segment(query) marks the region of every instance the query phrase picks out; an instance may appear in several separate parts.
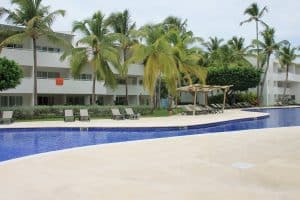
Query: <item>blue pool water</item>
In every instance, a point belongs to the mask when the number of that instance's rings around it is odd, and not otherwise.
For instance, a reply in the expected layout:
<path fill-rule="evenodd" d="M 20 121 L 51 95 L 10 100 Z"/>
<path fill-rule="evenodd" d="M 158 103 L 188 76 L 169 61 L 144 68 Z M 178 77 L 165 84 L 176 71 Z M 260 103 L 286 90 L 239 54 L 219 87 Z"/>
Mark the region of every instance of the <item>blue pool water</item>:
<path fill-rule="evenodd" d="M 252 120 L 237 120 L 224 123 L 219 123 L 208 125 L 201 125 L 182 128 L 139 128 L 127 129 L 91 128 L 88 130 L 81 130 L 77 128 L 70 129 L 66 128 L 58 129 L 6 129 L 0 130 L 0 161 L 3 161 L 34 154 L 71 148 L 98 144 L 122 142 L 128 141 L 149 139 L 199 134 L 241 130 L 295 126 L 300 126 L 300 108 L 291 108 L 289 109 L 267 109 L 253 110 L 256 111 L 270 113 L 270 117 Z"/>

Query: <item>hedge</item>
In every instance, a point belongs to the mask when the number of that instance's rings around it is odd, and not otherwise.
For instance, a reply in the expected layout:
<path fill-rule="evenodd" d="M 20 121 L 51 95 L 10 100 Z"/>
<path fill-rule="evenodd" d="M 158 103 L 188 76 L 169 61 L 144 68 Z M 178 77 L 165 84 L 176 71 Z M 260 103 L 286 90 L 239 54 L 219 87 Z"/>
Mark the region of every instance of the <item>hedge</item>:
<path fill-rule="evenodd" d="M 64 110 L 69 109 L 73 109 L 74 111 L 74 115 L 79 115 L 79 110 L 82 109 L 88 109 L 89 113 L 91 117 L 102 118 L 110 118 L 111 116 L 111 108 L 119 108 L 121 113 L 125 114 L 125 107 L 129 107 L 133 108 L 134 112 L 139 113 L 142 115 L 150 115 L 152 112 L 152 107 L 148 106 L 100 106 L 96 105 L 94 106 L 48 106 L 22 107 L 18 107 L 0 108 L 0 112 L 1 111 L 11 110 L 14 111 L 14 118 L 18 120 L 25 120 L 42 119 L 46 119 L 63 118 L 64 114 Z"/>
<path fill-rule="evenodd" d="M 257 95 L 251 92 L 246 92 L 248 93 L 238 93 L 234 95 L 236 104 L 237 103 L 242 102 L 247 102 L 253 105 L 256 105 Z M 224 94 L 220 94 L 218 95 L 210 96 L 208 100 L 210 104 L 211 103 L 223 103 Z M 232 99 L 230 99 L 234 96 L 229 96 L 227 100 L 227 102 L 232 102 Z"/>

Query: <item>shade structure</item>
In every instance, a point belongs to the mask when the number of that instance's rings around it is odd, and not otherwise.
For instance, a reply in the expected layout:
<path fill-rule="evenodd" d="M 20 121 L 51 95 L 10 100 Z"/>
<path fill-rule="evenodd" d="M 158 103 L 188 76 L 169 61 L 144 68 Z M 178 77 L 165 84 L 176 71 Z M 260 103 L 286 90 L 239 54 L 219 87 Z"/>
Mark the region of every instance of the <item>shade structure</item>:
<path fill-rule="evenodd" d="M 223 90 L 224 94 L 223 105 L 222 107 L 222 111 L 224 111 L 226 100 L 226 94 L 228 90 L 232 87 L 234 86 L 232 85 L 227 85 L 223 86 L 217 85 L 210 85 L 196 84 L 192 84 L 194 85 L 185 86 L 177 88 L 177 91 L 180 92 L 185 92 L 194 93 L 194 106 L 196 106 L 197 98 L 197 93 L 200 93 L 209 94 L 207 93 L 216 90 Z M 194 114 L 195 116 L 195 112 L 194 110 Z"/>

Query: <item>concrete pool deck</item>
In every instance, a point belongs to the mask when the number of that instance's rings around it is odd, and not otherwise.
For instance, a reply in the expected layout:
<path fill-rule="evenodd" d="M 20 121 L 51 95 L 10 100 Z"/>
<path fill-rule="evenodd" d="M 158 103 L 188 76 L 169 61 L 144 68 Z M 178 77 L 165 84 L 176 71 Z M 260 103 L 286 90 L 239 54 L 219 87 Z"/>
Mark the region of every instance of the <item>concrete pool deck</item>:
<path fill-rule="evenodd" d="M 169 138 L 85 147 L 27 157 L 6 162 L 0 163 L 0 194 L 2 200 L 51 200 L 70 199 L 74 200 L 123 199 L 156 199 L 160 200 L 171 199 L 200 200 L 198 199 L 247 200 L 259 199 L 268 200 L 298 200 L 300 195 L 300 127 L 239 131 L 234 134 L 228 133 L 211 134 Z"/>
<path fill-rule="evenodd" d="M 243 111 L 239 109 L 234 109 L 232 110 L 225 110 L 224 113 L 220 114 L 197 115 L 195 116 L 179 115 L 164 117 L 142 117 L 138 120 L 122 120 L 100 119 L 93 119 L 89 122 L 83 122 L 77 121 L 73 122 L 53 121 L 18 122 L 7 125 L 1 125 L 0 128 L 31 128 L 54 127 L 110 127 L 114 128 L 125 127 L 163 127 L 184 126 L 188 126 L 205 124 L 224 121 L 241 119 L 262 117 L 270 115 L 268 113 L 254 112 Z"/>

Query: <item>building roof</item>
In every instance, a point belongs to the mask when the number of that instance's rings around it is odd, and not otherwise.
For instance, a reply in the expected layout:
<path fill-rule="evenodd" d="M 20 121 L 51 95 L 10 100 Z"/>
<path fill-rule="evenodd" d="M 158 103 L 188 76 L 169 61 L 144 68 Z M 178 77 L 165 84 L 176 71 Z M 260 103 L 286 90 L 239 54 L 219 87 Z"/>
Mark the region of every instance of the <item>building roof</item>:
<path fill-rule="evenodd" d="M 186 86 L 177 88 L 177 91 L 184 92 L 208 92 L 220 89 L 224 90 L 228 90 L 231 87 L 233 87 L 233 85 L 227 85 L 223 86 L 215 85 L 206 85 L 198 84 L 194 84 L 192 85 Z"/>

